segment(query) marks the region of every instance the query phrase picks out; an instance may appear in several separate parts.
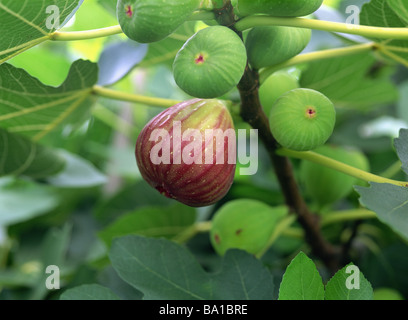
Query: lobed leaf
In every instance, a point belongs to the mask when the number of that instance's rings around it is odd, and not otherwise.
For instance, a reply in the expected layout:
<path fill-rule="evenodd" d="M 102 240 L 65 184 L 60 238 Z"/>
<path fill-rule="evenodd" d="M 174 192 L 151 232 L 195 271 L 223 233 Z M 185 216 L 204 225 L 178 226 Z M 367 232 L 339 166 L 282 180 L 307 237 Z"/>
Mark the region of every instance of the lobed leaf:
<path fill-rule="evenodd" d="M 384 183 L 376 183 L 372 182 L 368 188 L 357 186 L 355 188 L 360 195 L 360 203 L 377 214 L 379 219 L 390 227 L 403 238 L 408 239 L 408 188 Z"/>
<path fill-rule="evenodd" d="M 310 88 L 318 91 L 324 94 L 338 107 L 349 107 L 363 109 L 371 108 L 375 106 L 396 101 L 399 96 L 395 87 L 390 81 L 387 72 L 378 77 L 371 77 L 372 69 L 376 66 L 376 59 L 372 56 L 365 54 L 352 55 L 354 56 L 327 59 L 309 64 L 307 69 L 302 75 L 300 81 L 301 87 Z"/>
<path fill-rule="evenodd" d="M 371 0 L 370 2 L 363 5 L 360 15 L 360 20 L 362 25 L 363 25 L 394 28 L 392 27 L 406 27 L 408 22 L 403 20 L 407 18 L 406 13 L 406 3 L 402 5 L 402 1 L 398 1 L 394 0 L 390 1 L 386 0 Z M 380 44 L 379 52 L 380 52 L 385 56 L 393 60 L 406 66 L 408 66 L 408 40 L 381 40 L 383 41 L 377 40 Z"/>
<path fill-rule="evenodd" d="M 114 239 L 109 256 L 114 268 L 122 279 L 144 293 L 144 299 L 150 299 L 161 300 L 165 299 L 174 300 L 184 299 L 193 300 L 226 300 L 273 299 L 273 283 L 272 276 L 259 260 L 244 251 L 236 250 L 228 251 L 224 258 L 221 271 L 215 274 L 206 273 L 187 249 L 180 245 L 164 239 L 147 238 L 140 236 L 127 236 Z"/>
<path fill-rule="evenodd" d="M 0 64 L 14 56 L 32 47 L 37 44 L 49 39 L 51 33 L 63 26 L 73 15 L 78 8 L 82 4 L 83 0 L 55 0 L 51 2 L 46 0 L 24 0 L 19 1 L 11 0 L 0 0 Z"/>
<path fill-rule="evenodd" d="M 14 134 L 0 128 L 0 176 L 11 175 L 23 175 L 35 178 L 44 178 L 55 174 L 61 171 L 65 165 L 65 160 L 56 152 L 52 149 L 33 142 L 25 137 Z"/>
<path fill-rule="evenodd" d="M 62 85 L 56 88 L 44 85 L 39 81 L 31 76 L 25 71 L 7 64 L 0 65 L 0 127 L 6 129 L 10 132 L 29 136 L 32 140 L 37 141 L 47 134 L 65 124 L 79 125 L 87 116 L 93 102 L 93 98 L 91 95 L 92 88 L 97 80 L 97 65 L 89 61 L 79 60 L 72 64 L 68 76 Z"/>

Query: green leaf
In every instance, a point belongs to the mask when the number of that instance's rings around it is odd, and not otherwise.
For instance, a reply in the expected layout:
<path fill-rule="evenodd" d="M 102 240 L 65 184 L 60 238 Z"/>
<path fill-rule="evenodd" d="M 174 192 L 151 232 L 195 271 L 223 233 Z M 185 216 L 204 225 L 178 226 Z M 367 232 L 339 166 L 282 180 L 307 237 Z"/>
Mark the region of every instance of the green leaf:
<path fill-rule="evenodd" d="M 189 251 L 181 246 L 163 239 L 156 239 L 146 238 L 139 236 L 126 236 L 113 240 L 112 247 L 109 256 L 113 266 L 121 278 L 139 290 L 144 293 L 144 298 L 148 300 L 207 300 L 213 297 L 210 278 L 193 257 Z"/>
<path fill-rule="evenodd" d="M 270 272 L 263 266 L 261 262 L 252 255 L 240 250 L 233 249 L 226 252 L 222 264 L 222 271 L 214 276 L 214 291 L 215 299 L 226 300 L 274 300 L 273 291 L 274 289 L 273 278 Z"/>
<path fill-rule="evenodd" d="M 54 175 L 47 177 L 46 181 L 51 184 L 58 187 L 79 188 L 94 187 L 106 183 L 107 177 L 88 161 L 78 156 L 61 149 L 58 153 L 62 159 L 64 159 L 66 164 L 63 170 Z"/>
<path fill-rule="evenodd" d="M 53 209 L 58 205 L 60 200 L 57 194 L 47 186 L 24 181 L 17 181 L 9 177 L 0 179 L 0 227 L 9 225 L 28 220 L 37 216 L 48 212 Z"/>
<path fill-rule="evenodd" d="M 147 207 L 138 209 L 122 216 L 106 228 L 99 232 L 100 238 L 110 247 L 112 240 L 116 237 L 133 234 L 143 235 L 149 237 L 161 237 L 172 238 L 194 223 L 196 219 L 195 209 L 178 203 L 168 207 Z"/>
<path fill-rule="evenodd" d="M 364 109 L 392 102 L 398 100 L 398 93 L 395 87 L 390 81 L 388 76 L 388 72 L 384 72 L 381 76 L 374 77 L 370 76 L 371 70 L 376 64 L 375 57 L 365 54 L 352 55 L 354 56 L 326 59 L 321 61 L 310 63 L 307 68 L 302 74 L 300 81 L 301 86 L 319 91 L 326 95 L 338 107 Z"/>
<path fill-rule="evenodd" d="M 78 0 L 55 0 L 51 2 L 46 0 L 26 0 L 22 1 L 6 0 L 0 0 L 0 64 L 14 56 L 32 47 L 37 44 L 49 39 L 49 35 L 60 27 L 78 8 L 82 1 Z M 55 7 L 50 7 L 50 5 L 58 7 L 58 11 L 54 11 Z M 59 21 L 59 25 L 55 24 Z"/>
<path fill-rule="evenodd" d="M 390 227 L 403 238 L 408 239 L 408 188 L 384 183 L 377 183 L 371 182 L 369 188 L 357 186 L 355 188 L 360 195 L 360 203 L 367 208 L 373 211 L 377 214 L 379 219 Z"/>
<path fill-rule="evenodd" d="M 125 236 L 114 240 L 109 256 L 113 267 L 122 279 L 144 294 L 144 299 L 166 300 L 198 300 L 226 300 L 273 299 L 273 280 L 271 275 L 261 262 L 251 255 L 241 250 L 230 250 L 225 255 L 220 272 L 213 274 L 206 273 L 187 249 L 183 246 L 164 239 L 147 238 L 140 236 Z"/>
<path fill-rule="evenodd" d="M 405 0 L 391 0 L 387 2 L 388 4 L 394 11 L 399 17 L 405 21 L 406 25 L 408 25 L 408 2 Z"/>
<path fill-rule="evenodd" d="M 30 137 L 35 141 L 40 139 L 47 134 L 64 124 L 71 124 L 78 126 L 87 117 L 93 102 L 94 97 L 91 96 L 92 86 L 97 82 L 97 65 L 89 61 L 79 60 L 72 64 L 68 75 L 65 81 L 61 86 L 56 88 L 44 85 L 36 79 L 30 76 L 26 71 L 14 67 L 8 64 L 4 64 L 0 65 L 0 127 L 5 128 L 10 132 L 23 134 Z"/>
<path fill-rule="evenodd" d="M 408 240 L 408 187 L 397 186 L 391 184 L 371 182 L 369 188 L 357 186 L 355 188 L 360 195 L 360 203 L 377 214 L 379 219 L 390 227 L 404 238 Z M 396 151 L 402 163 L 402 168 L 407 175 L 408 173 L 408 129 L 401 129 L 399 137 L 394 141 Z"/>
<path fill-rule="evenodd" d="M 60 295 L 60 300 L 120 300 L 120 298 L 109 289 L 103 286 L 96 284 L 90 284 L 88 285 L 83 285 L 73 288 L 67 290 Z"/>
<path fill-rule="evenodd" d="M 185 23 L 181 26 L 173 33 L 166 38 L 160 41 L 153 43 L 149 44 L 148 52 L 145 58 L 140 64 L 141 67 L 150 67 L 160 63 L 161 64 L 165 64 L 171 67 L 174 59 L 177 53 L 183 45 L 195 32 L 194 28 L 195 26 L 195 21 L 190 21 Z"/>
<path fill-rule="evenodd" d="M 95 215 L 97 219 L 103 222 L 108 222 L 113 221 L 121 215 L 145 206 L 166 206 L 172 204 L 174 200 L 173 201 L 162 195 L 153 188 L 150 187 L 148 183 L 143 180 L 140 180 L 133 184 L 126 186 L 111 197 L 103 200 L 97 206 L 95 209 Z"/>
<path fill-rule="evenodd" d="M 322 282 L 322 279 L 312 260 L 307 257 L 308 256 L 301 251 L 292 261 L 287 268 L 282 280 L 279 291 L 279 300 L 324 300 L 324 286 Z"/>
<path fill-rule="evenodd" d="M 399 5 L 398 1 L 378 0 L 370 0 L 372 1 L 363 5 L 360 15 L 360 23 L 363 25 L 394 28 L 393 27 L 407 27 L 407 22 L 401 19 L 401 13 L 403 14 L 403 18 L 405 18 L 405 13 L 403 10 L 405 5 Z M 384 56 L 404 65 L 408 67 L 408 41 L 404 40 L 376 40 L 380 43 L 379 50 Z M 396 4 L 391 5 L 391 1 Z M 398 9 L 395 11 L 392 9 Z"/>
<path fill-rule="evenodd" d="M 325 300 L 373 300 L 373 289 L 369 281 L 365 278 L 363 274 L 355 265 L 349 264 L 337 272 L 329 281 L 326 286 L 325 291 Z"/>
<path fill-rule="evenodd" d="M 23 175 L 35 178 L 44 178 L 60 171 L 64 168 L 65 160 L 57 153 L 53 150 L 49 148 L 33 142 L 26 138 L 9 132 L 0 128 L 0 176 L 11 175 Z"/>
<path fill-rule="evenodd" d="M 28 299 L 36 300 L 43 299 L 47 294 L 49 289 L 45 285 L 47 279 L 50 275 L 45 272 L 47 267 L 51 265 L 57 266 L 60 269 L 64 263 L 66 251 L 68 247 L 70 241 L 71 235 L 71 225 L 67 224 L 60 229 L 56 228 L 49 229 L 44 239 L 42 244 L 40 260 L 42 265 L 44 269 L 42 270 L 41 275 L 37 284 L 28 294 Z"/>
<path fill-rule="evenodd" d="M 408 175 L 408 129 L 401 129 L 400 132 L 399 137 L 395 139 L 394 143 L 398 156 L 402 163 L 402 168 L 407 175 Z"/>

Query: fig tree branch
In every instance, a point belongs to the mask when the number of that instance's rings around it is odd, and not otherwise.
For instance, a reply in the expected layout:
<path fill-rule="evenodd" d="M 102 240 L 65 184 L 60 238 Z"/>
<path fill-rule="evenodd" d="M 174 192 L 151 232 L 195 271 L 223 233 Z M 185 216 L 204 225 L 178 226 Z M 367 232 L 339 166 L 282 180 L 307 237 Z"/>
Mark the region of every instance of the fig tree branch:
<path fill-rule="evenodd" d="M 260 138 L 267 150 L 269 155 L 287 205 L 290 209 L 292 213 L 295 213 L 298 221 L 305 231 L 305 238 L 315 255 L 320 258 L 330 271 L 334 273 L 338 268 L 338 255 L 339 251 L 328 242 L 323 236 L 316 216 L 310 212 L 301 194 L 294 176 L 292 165 L 288 158 L 277 155 L 276 151 L 279 147 L 271 132 L 268 119 L 262 108 L 259 97 L 259 75 L 257 71 L 251 69 L 247 63 L 243 77 L 237 86 L 240 94 L 241 102 L 241 118 L 257 130 Z M 216 17 L 219 24 L 230 27 L 233 30 L 242 38 L 242 33 L 234 27 L 235 18 L 230 1 L 221 9 L 216 11 Z"/>
<path fill-rule="evenodd" d="M 316 153 L 312 151 L 308 151 L 302 152 L 290 150 L 282 148 L 277 151 L 278 154 L 291 157 L 310 161 L 346 174 L 361 180 L 369 182 L 383 183 L 387 183 L 395 185 L 404 187 L 408 187 L 408 182 L 404 181 L 399 181 L 386 178 L 364 171 L 330 158 Z"/>
<path fill-rule="evenodd" d="M 338 32 L 357 35 L 374 38 L 385 39 L 404 40 L 408 40 L 408 28 L 392 28 L 357 25 L 312 19 L 302 18 L 294 18 L 276 17 L 264 15 L 259 15 L 255 16 L 249 16 L 242 19 L 235 24 L 237 30 L 242 31 L 259 26 L 284 26 L 306 28 L 330 32 Z"/>
<path fill-rule="evenodd" d="M 151 97 L 123 92 L 111 89 L 101 86 L 95 85 L 92 89 L 92 93 L 98 96 L 116 100 L 138 103 L 164 108 L 168 108 L 182 101 L 177 100 L 167 99 L 161 98 Z"/>

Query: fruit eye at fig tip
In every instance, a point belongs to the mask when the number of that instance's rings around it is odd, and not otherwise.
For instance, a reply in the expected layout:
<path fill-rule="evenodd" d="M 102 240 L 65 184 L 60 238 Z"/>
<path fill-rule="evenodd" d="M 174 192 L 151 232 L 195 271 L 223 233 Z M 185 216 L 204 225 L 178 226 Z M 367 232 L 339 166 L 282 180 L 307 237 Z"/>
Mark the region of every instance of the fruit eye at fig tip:
<path fill-rule="evenodd" d="M 306 117 L 311 118 L 317 117 L 316 116 L 316 112 L 315 108 L 314 108 L 310 106 L 308 106 L 306 110 Z"/>
<path fill-rule="evenodd" d="M 133 15 L 132 5 L 131 7 L 131 5 L 127 5 L 125 9 L 126 9 L 126 14 L 130 19 Z"/>
<path fill-rule="evenodd" d="M 203 54 L 200 54 L 196 57 L 195 62 L 197 65 L 204 63 L 205 61 Z"/>

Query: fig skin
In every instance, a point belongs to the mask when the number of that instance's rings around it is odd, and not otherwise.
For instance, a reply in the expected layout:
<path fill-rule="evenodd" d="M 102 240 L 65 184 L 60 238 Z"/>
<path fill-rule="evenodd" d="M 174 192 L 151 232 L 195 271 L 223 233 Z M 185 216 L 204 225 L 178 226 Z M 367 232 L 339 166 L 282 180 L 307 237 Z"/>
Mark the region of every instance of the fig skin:
<path fill-rule="evenodd" d="M 312 150 L 324 144 L 329 138 L 333 132 L 336 120 L 336 112 L 333 104 L 326 96 L 319 92 L 311 89 L 301 88 L 291 90 L 282 95 L 272 106 L 269 116 L 270 127 L 273 135 L 279 144 L 285 148 L 297 151 L 305 151 Z"/>
<path fill-rule="evenodd" d="M 235 87 L 241 79 L 244 73 L 247 61 L 247 57 L 245 45 L 237 34 L 230 29 L 224 26 L 211 26 L 203 29 L 194 34 L 183 46 L 176 55 L 173 65 L 173 70 L 174 78 L 178 86 L 189 95 L 199 98 L 217 98 L 227 93 Z"/>
<path fill-rule="evenodd" d="M 227 108 L 221 100 L 192 99 L 175 105 L 165 110 L 152 119 L 142 130 L 137 139 L 135 153 L 138 167 L 143 178 L 153 187 L 166 196 L 192 207 L 199 207 L 211 205 L 224 197 L 229 190 L 233 182 L 236 165 L 236 142 L 233 121 Z M 177 129 L 174 124 L 179 121 L 181 130 L 181 138 L 188 129 L 198 129 L 202 137 L 201 146 L 201 154 L 190 154 L 194 159 L 201 160 L 201 164 L 193 162 L 188 164 L 181 155 L 193 140 L 181 141 L 181 147 L 177 147 Z M 216 138 L 205 138 L 205 129 L 221 129 L 223 133 L 228 130 L 234 134 L 230 141 L 224 136 L 223 147 L 219 152 L 224 154 L 224 162 L 216 164 Z M 152 148 L 161 141 L 170 143 L 169 163 L 154 164 L 151 157 Z M 151 139 L 154 129 L 164 129 L 169 135 L 156 141 Z M 205 149 L 210 149 L 209 144 L 213 140 L 212 164 L 205 161 Z M 229 157 L 233 157 L 233 161 L 229 161 Z M 166 150 L 162 149 L 162 156 Z M 177 161 L 177 154 L 180 158 Z"/>
<path fill-rule="evenodd" d="M 159 41 L 171 34 L 199 7 L 200 0 L 119 0 L 117 3 L 117 17 L 122 30 L 126 35 L 129 38 L 140 43 L 149 43 Z"/>
<path fill-rule="evenodd" d="M 257 254 L 263 250 L 267 244 L 276 226 L 277 221 L 283 216 L 287 214 L 288 210 L 286 206 L 272 207 L 258 200 L 246 199 L 237 199 L 229 202 L 223 205 L 215 214 L 213 218 L 210 233 L 210 241 L 215 251 L 220 255 L 224 255 L 227 250 L 234 248 L 244 250 L 252 254 Z"/>
<path fill-rule="evenodd" d="M 322 4 L 324 0 L 233 0 L 232 3 L 234 7 L 234 12 L 239 16 L 245 16 L 255 14 L 266 14 L 274 16 L 283 17 L 296 17 L 305 16 L 310 14 L 316 11 Z"/>
<path fill-rule="evenodd" d="M 285 71 L 278 71 L 273 74 L 266 79 L 262 84 L 259 89 L 260 101 L 264 110 L 265 114 L 269 115 L 273 104 L 277 101 L 280 96 L 291 90 L 299 88 L 299 83 L 297 78 L 293 75 Z"/>
<path fill-rule="evenodd" d="M 250 30 L 247 36 L 245 43 L 247 50 L 248 61 L 254 69 L 259 69 L 278 64 L 288 60 L 302 52 L 310 42 L 312 31 L 309 29 L 281 26 L 263 26 L 261 27 L 256 27 Z"/>

